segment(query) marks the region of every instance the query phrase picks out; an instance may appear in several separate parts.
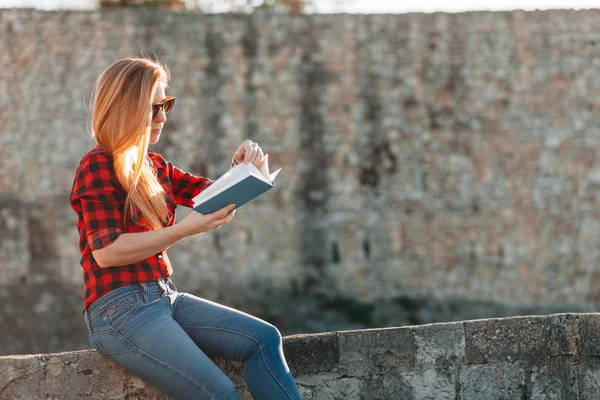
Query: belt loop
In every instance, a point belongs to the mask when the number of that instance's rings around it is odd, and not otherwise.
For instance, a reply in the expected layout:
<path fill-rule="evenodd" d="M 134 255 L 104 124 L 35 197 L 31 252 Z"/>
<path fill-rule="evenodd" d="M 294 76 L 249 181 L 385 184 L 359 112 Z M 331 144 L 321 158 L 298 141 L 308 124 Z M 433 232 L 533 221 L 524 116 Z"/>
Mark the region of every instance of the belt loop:
<path fill-rule="evenodd" d="M 157 278 L 157 283 L 161 290 L 161 298 L 162 298 L 166 297 L 167 293 L 167 286 L 166 281 L 165 279 L 161 277 L 162 278 Z"/>
<path fill-rule="evenodd" d="M 144 289 L 143 295 L 143 299 L 145 303 L 148 303 L 149 299 L 148 294 L 149 290 L 147 284 L 145 283 L 140 283 L 140 287 L 141 285 Z"/>

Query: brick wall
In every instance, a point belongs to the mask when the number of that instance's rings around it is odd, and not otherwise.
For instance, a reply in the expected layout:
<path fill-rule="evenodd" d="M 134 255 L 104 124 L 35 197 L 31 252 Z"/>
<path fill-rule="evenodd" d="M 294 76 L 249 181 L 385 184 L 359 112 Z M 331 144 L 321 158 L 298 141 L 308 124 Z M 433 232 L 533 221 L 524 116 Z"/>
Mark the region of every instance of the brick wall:
<path fill-rule="evenodd" d="M 11 326 L 0 345 L 0 354 L 56 351 L 88 347 L 81 311 L 82 283 L 74 215 L 67 200 L 78 159 L 94 144 L 87 134 L 90 90 L 100 71 L 121 57 L 155 54 L 172 69 L 171 93 L 179 98 L 156 150 L 185 170 L 215 178 L 226 170 L 233 150 L 247 137 L 260 143 L 269 154 L 272 166 L 283 167 L 276 189 L 244 206 L 229 225 L 211 234 L 185 240 L 170 249 L 178 288 L 254 313 L 278 325 L 285 334 L 400 325 L 460 317 L 488 316 L 544 307 L 594 308 L 600 293 L 597 262 L 600 257 L 600 165 L 596 156 L 599 147 L 600 71 L 600 11 L 492 12 L 385 15 L 199 15 L 136 10 L 115 10 L 87 12 L 47 12 L 31 10 L 0 10 L 0 295 L 0 326 Z M 43 334 L 31 332 L 32 324 L 44 326 Z"/>

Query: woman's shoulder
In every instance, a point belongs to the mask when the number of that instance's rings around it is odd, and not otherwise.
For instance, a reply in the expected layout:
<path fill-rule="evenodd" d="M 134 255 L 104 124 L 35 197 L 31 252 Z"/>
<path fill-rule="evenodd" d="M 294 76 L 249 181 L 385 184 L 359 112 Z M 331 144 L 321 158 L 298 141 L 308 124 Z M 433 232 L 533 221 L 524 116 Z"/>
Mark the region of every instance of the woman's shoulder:
<path fill-rule="evenodd" d="M 100 146 L 96 145 L 81 157 L 78 168 L 78 172 L 89 171 L 97 171 L 101 169 L 112 169 L 112 156 L 110 152 L 103 150 Z"/>
<path fill-rule="evenodd" d="M 80 164 L 91 161 L 96 160 L 108 160 L 112 158 L 112 157 L 111 153 L 107 151 L 102 149 L 99 145 L 97 145 L 92 148 L 86 153 L 85 153 L 81 159 Z"/>
<path fill-rule="evenodd" d="M 71 202 L 89 190 L 96 190 L 104 185 L 115 186 L 116 178 L 114 174 L 113 166 L 111 161 L 112 157 L 110 153 L 101 149 L 98 145 L 91 149 L 82 157 L 75 173 L 71 195 Z"/>

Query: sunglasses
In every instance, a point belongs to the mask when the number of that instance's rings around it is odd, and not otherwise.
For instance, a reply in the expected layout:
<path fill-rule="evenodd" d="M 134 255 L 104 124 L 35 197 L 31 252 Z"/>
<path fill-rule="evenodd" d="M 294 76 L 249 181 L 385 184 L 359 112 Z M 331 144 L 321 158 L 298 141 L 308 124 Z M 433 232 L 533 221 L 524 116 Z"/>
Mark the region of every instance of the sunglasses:
<path fill-rule="evenodd" d="M 166 116 L 166 114 L 167 114 L 173 109 L 176 97 L 168 96 L 167 96 L 165 100 L 163 102 L 156 104 L 152 104 L 152 119 L 154 119 L 157 115 L 161 109 L 163 109 Z"/>

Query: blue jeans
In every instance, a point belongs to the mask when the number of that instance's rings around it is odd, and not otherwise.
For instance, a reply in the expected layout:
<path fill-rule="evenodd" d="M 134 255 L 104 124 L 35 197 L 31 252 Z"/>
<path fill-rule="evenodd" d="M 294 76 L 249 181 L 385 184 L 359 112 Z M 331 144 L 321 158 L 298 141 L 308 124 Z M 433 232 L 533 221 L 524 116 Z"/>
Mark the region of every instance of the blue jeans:
<path fill-rule="evenodd" d="M 240 399 L 235 386 L 229 377 L 212 362 L 208 355 L 243 362 L 245 378 L 254 400 L 302 399 L 285 360 L 282 348 L 281 334 L 276 327 L 260 319 L 226 306 L 185 293 L 179 293 L 170 280 L 166 281 L 161 278 L 156 281 L 119 287 L 96 300 L 84 313 L 91 343 L 98 352 L 110 358 L 126 370 L 174 399 Z"/>

